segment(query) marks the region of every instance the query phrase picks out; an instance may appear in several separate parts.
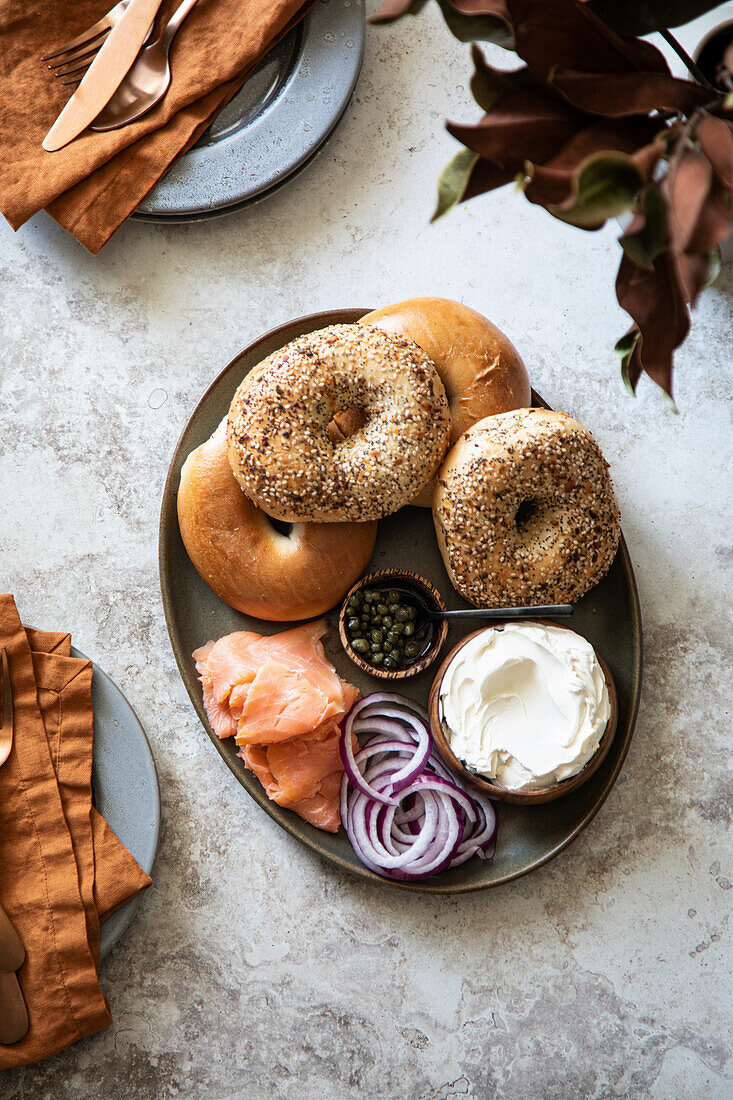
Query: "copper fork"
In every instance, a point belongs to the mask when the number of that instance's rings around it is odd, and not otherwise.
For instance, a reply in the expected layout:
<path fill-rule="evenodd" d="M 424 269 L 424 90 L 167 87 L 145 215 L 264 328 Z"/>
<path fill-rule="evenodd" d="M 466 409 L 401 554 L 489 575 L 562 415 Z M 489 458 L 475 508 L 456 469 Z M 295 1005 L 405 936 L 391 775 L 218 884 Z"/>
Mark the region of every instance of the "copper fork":
<path fill-rule="evenodd" d="M 119 22 L 129 5 L 130 0 L 120 0 L 113 8 L 95 24 L 54 51 L 42 57 L 42 61 L 53 62 L 47 66 L 57 78 L 74 75 L 74 79 L 62 81 L 64 85 L 78 84 L 82 77 L 76 75 L 84 72 L 91 62 L 105 40 L 107 35 Z M 148 33 L 148 39 L 152 28 L 152 23 Z"/>

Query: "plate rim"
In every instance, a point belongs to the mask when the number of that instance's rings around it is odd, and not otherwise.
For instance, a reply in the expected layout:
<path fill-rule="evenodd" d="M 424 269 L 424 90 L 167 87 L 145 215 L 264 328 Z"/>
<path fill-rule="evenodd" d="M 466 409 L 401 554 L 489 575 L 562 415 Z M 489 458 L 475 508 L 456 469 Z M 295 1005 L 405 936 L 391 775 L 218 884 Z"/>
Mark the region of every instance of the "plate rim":
<path fill-rule="evenodd" d="M 174 481 L 179 475 L 184 439 L 212 391 L 242 358 L 252 353 L 256 348 L 303 324 L 312 325 L 311 331 L 336 323 L 354 323 L 373 309 L 350 308 L 316 311 L 278 324 L 252 340 L 217 373 L 200 397 L 182 429 L 172 454 L 164 483 L 159 516 L 158 567 L 161 596 L 169 641 L 182 681 L 204 730 L 229 770 L 243 789 L 277 824 L 298 841 L 345 872 L 365 881 L 413 894 L 451 895 L 477 892 L 501 886 L 517 880 L 544 866 L 572 844 L 594 819 L 606 801 L 621 771 L 632 741 L 639 709 L 643 674 L 643 626 L 637 583 L 626 541 L 622 531 L 618 551 L 632 603 L 631 641 L 636 657 L 631 687 L 631 707 L 624 723 L 620 723 L 614 741 L 621 744 L 621 752 L 607 777 L 595 802 L 569 833 L 548 852 L 527 866 L 484 883 L 455 883 L 403 882 L 377 875 L 365 867 L 357 867 L 320 845 L 317 839 L 299 831 L 300 827 L 287 818 L 281 819 L 264 793 L 251 790 L 245 785 L 242 772 L 222 742 L 210 730 L 199 692 L 194 694 L 187 681 L 188 671 L 174 641 L 173 602 L 165 566 L 169 544 L 166 523 L 170 506 L 177 499 L 177 486 Z M 543 405 L 547 405 L 533 388 L 532 395 Z"/>
<path fill-rule="evenodd" d="M 97 662 L 72 643 L 71 656 L 77 658 L 90 661 L 94 674 L 123 701 L 141 735 L 141 747 L 147 755 L 155 782 L 154 786 L 155 804 L 155 818 L 153 832 L 153 852 L 148 866 L 138 861 L 142 869 L 150 876 L 154 867 L 160 843 L 162 804 L 160 790 L 160 779 L 151 745 L 144 727 L 135 709 L 117 683 Z M 100 925 L 100 960 L 104 960 L 126 932 L 135 917 L 143 896 L 147 891 L 143 890 L 110 914 L 108 918 Z M 102 929 L 115 919 L 113 931 L 106 944 L 102 944 Z M 92 772 L 92 784 L 94 773 L 94 749 L 93 749 Z M 124 844 L 124 840 L 114 831 L 120 843 Z"/>
<path fill-rule="evenodd" d="M 280 166 L 275 173 L 276 177 L 253 191 L 221 202 L 214 206 L 197 206 L 168 213 L 163 210 L 148 210 L 143 208 L 167 174 L 163 174 L 153 190 L 141 203 L 131 216 L 134 220 L 162 224 L 181 224 L 208 220 L 235 212 L 265 199 L 284 187 L 312 163 L 330 140 L 348 108 L 356 88 L 364 61 L 366 42 L 366 7 L 362 0 L 353 7 L 360 10 L 361 18 L 354 21 L 358 28 L 357 48 L 353 52 L 354 61 L 351 66 L 337 65 L 334 69 L 337 76 L 346 78 L 338 90 L 338 109 L 320 126 L 308 145 L 295 160 L 290 159 L 286 167 Z M 307 51 L 309 27 L 314 21 L 313 37 L 322 31 L 321 22 L 331 18 L 330 0 L 326 0 L 320 5 L 316 2 L 306 14 L 305 19 L 288 33 L 300 31 L 303 37 L 294 72 L 308 67 Z M 186 160 L 196 146 L 183 154 L 178 163 Z M 277 109 L 277 105 L 270 104 L 265 110 Z M 263 118 L 262 113 L 255 118 Z"/>

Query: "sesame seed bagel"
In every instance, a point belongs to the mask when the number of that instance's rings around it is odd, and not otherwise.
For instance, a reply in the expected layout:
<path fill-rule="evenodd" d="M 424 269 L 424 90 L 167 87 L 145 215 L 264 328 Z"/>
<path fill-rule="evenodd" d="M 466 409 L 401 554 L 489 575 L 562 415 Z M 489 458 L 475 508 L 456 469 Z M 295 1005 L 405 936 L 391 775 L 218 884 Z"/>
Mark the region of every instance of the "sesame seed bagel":
<path fill-rule="evenodd" d="M 246 614 L 270 621 L 292 621 L 316 617 L 336 605 L 367 567 L 373 551 L 377 529 L 377 523 L 315 524 L 295 524 L 287 534 L 275 528 L 266 515 L 245 496 L 233 475 L 227 456 L 226 421 L 222 421 L 212 437 L 190 454 L 183 465 L 177 500 L 179 524 L 184 545 L 195 568 L 214 593 L 228 605 Z"/>
<path fill-rule="evenodd" d="M 521 409 L 483 419 L 468 430 L 451 449 L 439 473 L 433 505 L 435 527 L 445 566 L 457 591 L 476 606 L 515 606 L 575 602 L 605 575 L 614 559 L 620 536 L 619 509 L 603 455 L 590 433 L 568 414 L 541 409 Z"/>
<path fill-rule="evenodd" d="M 378 309 L 361 318 L 359 322 L 411 339 L 422 348 L 434 363 L 446 390 L 451 414 L 451 446 L 472 425 L 483 418 L 531 405 L 531 391 L 527 371 L 518 352 L 506 335 L 484 316 L 461 303 L 437 297 L 420 297 L 399 302 Z M 432 483 L 411 503 L 423 507 L 431 508 L 434 488 Z"/>
<path fill-rule="evenodd" d="M 232 401 L 228 419 L 228 454 L 232 469 L 245 494 L 271 517 L 291 522 L 316 522 L 370 521 L 391 514 L 412 500 L 433 478 L 449 444 L 450 412 L 443 384 L 432 361 L 417 345 L 406 339 L 360 325 L 338 324 L 300 337 L 264 360 L 240 386 Z M 362 410 L 365 423 L 347 438 L 335 438 L 328 430 L 335 414 L 346 409 Z"/>

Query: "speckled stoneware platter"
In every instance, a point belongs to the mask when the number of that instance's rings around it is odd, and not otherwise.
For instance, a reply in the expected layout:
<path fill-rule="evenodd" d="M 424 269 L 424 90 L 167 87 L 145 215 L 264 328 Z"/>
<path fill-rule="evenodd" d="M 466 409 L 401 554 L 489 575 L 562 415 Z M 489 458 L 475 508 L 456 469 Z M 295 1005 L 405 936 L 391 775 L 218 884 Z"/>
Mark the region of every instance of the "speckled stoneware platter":
<path fill-rule="evenodd" d="M 236 630 L 252 630 L 268 635 L 294 624 L 264 622 L 233 611 L 214 596 L 190 563 L 180 536 L 176 512 L 176 498 L 181 468 L 188 454 L 210 436 L 226 413 L 235 391 L 245 374 L 264 358 L 299 335 L 336 323 L 353 323 L 368 310 L 350 309 L 309 315 L 278 327 L 247 346 L 216 378 L 198 404 L 184 430 L 173 457 L 163 495 L 159 539 L 159 562 L 162 597 L 172 646 L 184 683 L 208 735 L 231 772 L 263 809 L 293 836 L 343 869 L 384 886 L 424 893 L 459 893 L 500 885 L 538 868 L 567 847 L 591 821 L 607 797 L 619 773 L 630 744 L 639 703 L 642 658 L 641 617 L 634 575 L 624 539 L 607 577 L 584 597 L 566 624 L 588 638 L 608 662 L 616 682 L 619 706 L 618 730 L 601 768 L 580 789 L 554 802 L 535 806 L 497 805 L 499 827 L 497 848 L 493 863 L 474 859 L 451 871 L 412 885 L 379 877 L 360 863 L 342 830 L 335 835 L 318 830 L 268 799 L 256 778 L 240 762 L 233 739 L 221 741 L 209 730 L 191 651 L 207 641 Z M 394 567 L 416 570 L 437 586 L 449 609 L 469 606 L 454 592 L 442 563 L 429 509 L 408 507 L 380 522 L 370 570 Z M 337 636 L 338 607 L 328 617 L 330 629 L 325 641 L 326 651 L 341 676 L 357 685 L 362 692 L 383 688 L 383 683 L 359 671 L 344 653 Z M 426 704 L 436 665 L 414 678 L 401 681 L 398 690 Z M 468 620 L 450 625 L 444 653 L 477 625 Z M 535 404 L 544 404 L 535 393 Z"/>
<path fill-rule="evenodd" d="M 94 803 L 119 839 L 147 873 L 151 874 L 159 838 L 160 816 L 160 799 L 156 768 L 150 746 L 142 726 L 131 705 L 110 677 L 94 662 L 93 667 L 92 694 L 94 714 L 94 740 L 92 778 Z M 141 899 L 138 895 L 112 914 L 100 927 L 100 951 L 103 959 L 127 929 L 134 917 Z M 87 659 L 85 654 L 72 646 L 72 656 Z"/>
<path fill-rule="evenodd" d="M 266 57 L 198 141 L 170 170 L 132 216 L 142 219 L 166 222 L 200 220 L 227 213 L 261 199 L 283 186 L 304 168 L 323 147 L 345 111 L 356 84 L 363 59 L 365 35 L 365 0 L 318 0 L 308 14 Z"/>

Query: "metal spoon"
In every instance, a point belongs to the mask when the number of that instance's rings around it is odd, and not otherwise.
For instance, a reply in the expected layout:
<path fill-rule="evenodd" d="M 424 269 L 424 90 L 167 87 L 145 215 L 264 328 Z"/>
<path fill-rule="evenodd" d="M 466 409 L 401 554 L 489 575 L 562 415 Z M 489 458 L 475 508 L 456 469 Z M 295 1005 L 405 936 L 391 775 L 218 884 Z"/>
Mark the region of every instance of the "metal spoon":
<path fill-rule="evenodd" d="M 573 605 L 568 604 L 536 606 L 532 607 L 525 606 L 510 608 L 466 609 L 443 611 L 429 606 L 415 589 L 393 585 L 388 586 L 403 594 L 415 605 L 421 620 L 429 622 L 458 619 L 519 620 L 565 617 L 572 615 L 574 611 Z"/>
<path fill-rule="evenodd" d="M 142 47 L 133 65 L 112 97 L 89 128 L 95 131 L 107 131 L 119 128 L 137 119 L 149 111 L 163 98 L 171 82 L 169 56 L 172 43 L 182 23 L 198 0 L 184 0 L 180 5 L 157 37 Z"/>

